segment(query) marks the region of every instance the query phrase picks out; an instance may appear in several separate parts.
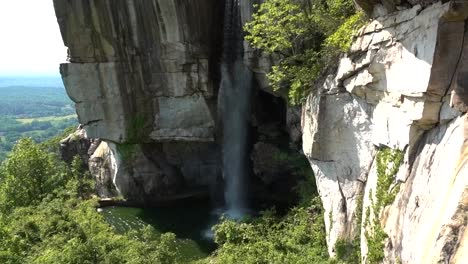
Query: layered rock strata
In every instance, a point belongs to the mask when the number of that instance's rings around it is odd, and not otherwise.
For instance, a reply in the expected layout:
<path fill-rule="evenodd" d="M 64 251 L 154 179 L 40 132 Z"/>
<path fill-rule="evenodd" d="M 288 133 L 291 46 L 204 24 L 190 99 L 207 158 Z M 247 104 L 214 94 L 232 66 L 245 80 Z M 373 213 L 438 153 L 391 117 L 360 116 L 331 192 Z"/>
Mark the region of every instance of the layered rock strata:
<path fill-rule="evenodd" d="M 55 0 L 54 5 L 64 43 L 68 48 L 69 63 L 61 64 L 61 73 L 68 94 L 75 103 L 79 120 L 89 138 L 99 138 L 104 142 L 91 157 L 90 168 L 100 184 L 99 193 L 104 197 L 119 195 L 133 201 L 152 203 L 191 194 L 223 192 L 222 155 L 222 120 L 220 112 L 223 108 L 219 93 L 220 81 L 220 66 L 223 41 L 224 2 L 215 0 L 157 0 L 141 1 Z M 263 116 L 267 109 L 252 110 L 249 131 L 249 150 L 258 141 L 268 138 L 272 145 L 287 145 L 288 137 L 281 136 L 289 131 L 286 127 L 289 123 L 297 128 L 298 118 L 287 121 L 285 113 L 278 115 L 277 120 L 264 119 Z M 239 9 L 242 21 L 248 20 L 253 10 L 251 0 L 241 0 Z M 263 180 L 271 170 L 249 171 L 253 180 L 265 186 L 272 182 Z M 265 136 L 268 127 L 273 126 L 284 131 L 273 137 Z M 275 173 L 274 178 L 280 180 L 288 175 Z M 297 142 L 299 137 L 297 129 L 291 129 Z M 278 161 L 270 160 L 268 166 L 277 166 Z M 255 97 L 258 92 L 259 82 L 255 81 Z M 254 108 L 262 108 L 263 104 L 252 103 Z M 248 55 L 253 51 L 246 48 Z"/>
<path fill-rule="evenodd" d="M 356 240 L 358 230 L 362 230 L 363 261 L 366 262 L 367 244 L 366 233 L 370 232 L 367 211 L 371 211 L 380 197 L 376 197 L 376 191 L 382 172 L 377 170 L 376 154 L 386 147 L 404 152 L 404 161 L 394 177 L 394 182 L 388 191 L 399 190 L 395 200 L 382 211 L 377 213 L 389 238 L 385 240 L 386 262 L 415 263 L 452 263 L 460 245 L 466 225 L 466 193 L 467 187 L 465 168 L 455 172 L 456 163 L 463 158 L 461 147 L 466 136 L 463 132 L 467 116 L 461 117 L 466 111 L 468 85 L 464 84 L 468 76 L 463 69 L 467 61 L 464 57 L 468 50 L 466 44 L 465 21 L 468 15 L 466 3 L 457 1 L 422 6 L 417 4 L 411 8 L 379 17 L 361 29 L 347 56 L 341 59 L 336 75 L 330 75 L 316 94 L 311 94 L 303 108 L 303 148 L 315 172 L 319 191 L 324 205 L 329 253 L 333 256 L 335 242 L 340 239 L 351 241 Z M 362 207 L 362 199 L 364 211 L 356 210 Z"/>

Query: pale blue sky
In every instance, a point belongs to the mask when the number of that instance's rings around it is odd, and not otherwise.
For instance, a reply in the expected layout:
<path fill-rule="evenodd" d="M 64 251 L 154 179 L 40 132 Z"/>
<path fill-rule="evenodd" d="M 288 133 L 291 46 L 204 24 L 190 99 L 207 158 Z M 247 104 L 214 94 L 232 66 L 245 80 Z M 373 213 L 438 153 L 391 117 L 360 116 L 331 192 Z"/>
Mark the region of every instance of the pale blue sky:
<path fill-rule="evenodd" d="M 66 49 L 63 44 L 54 11 L 52 0 L 0 0 L 0 76 L 11 75 L 59 75 L 59 64 L 66 61 Z"/>

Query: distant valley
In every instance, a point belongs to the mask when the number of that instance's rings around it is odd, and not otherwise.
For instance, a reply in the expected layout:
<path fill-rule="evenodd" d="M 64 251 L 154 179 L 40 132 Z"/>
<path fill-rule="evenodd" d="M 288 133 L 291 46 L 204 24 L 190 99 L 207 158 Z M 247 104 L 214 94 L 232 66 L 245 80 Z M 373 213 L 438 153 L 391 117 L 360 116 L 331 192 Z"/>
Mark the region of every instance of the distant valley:
<path fill-rule="evenodd" d="M 22 137 L 31 137 L 37 142 L 43 142 L 63 132 L 67 128 L 77 126 L 78 123 L 73 102 L 68 98 L 60 78 L 58 77 L 0 77 L 0 160 L 4 160 L 11 149 L 17 140 Z"/>

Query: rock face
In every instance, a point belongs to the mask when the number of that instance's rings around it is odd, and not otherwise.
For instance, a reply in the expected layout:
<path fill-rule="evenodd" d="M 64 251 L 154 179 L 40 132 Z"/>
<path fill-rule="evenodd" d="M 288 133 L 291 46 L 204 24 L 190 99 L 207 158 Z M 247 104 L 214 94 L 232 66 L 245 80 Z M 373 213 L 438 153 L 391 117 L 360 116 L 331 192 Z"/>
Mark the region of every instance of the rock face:
<path fill-rule="evenodd" d="M 69 48 L 69 63 L 61 65 L 61 72 L 68 93 L 76 104 L 79 120 L 86 128 L 90 137 L 100 138 L 118 143 L 133 143 L 176 140 L 187 141 L 213 141 L 215 116 L 211 109 L 214 102 L 214 91 L 217 87 L 216 68 L 216 61 L 219 57 L 220 50 L 217 46 L 221 43 L 220 34 L 221 27 L 208 25 L 222 25 L 222 6 L 219 1 L 209 0 L 196 1 L 119 1 L 114 3 L 98 1 L 54 1 L 55 9 L 65 45 Z"/>
<path fill-rule="evenodd" d="M 85 130 L 80 126 L 76 131 L 64 139 L 60 141 L 60 147 L 59 151 L 60 153 L 61 159 L 70 164 L 73 160 L 76 155 L 80 157 L 86 167 L 88 165 L 88 161 L 90 157 L 94 152 L 100 143 L 100 139 L 92 139 L 88 138 Z"/>
<path fill-rule="evenodd" d="M 438 0 L 354 0 L 357 6 L 358 6 L 365 12 L 370 16 L 381 16 L 397 11 L 403 10 L 418 5 L 424 7 L 426 7 L 434 3 L 438 2 Z"/>
<path fill-rule="evenodd" d="M 466 136 L 462 133 L 466 117 L 461 117 L 466 110 L 468 85 L 464 80 L 468 78 L 464 66 L 468 60 L 464 59 L 467 52 L 465 27 L 468 5 L 462 2 L 434 3 L 428 1 L 423 6 L 407 1 L 405 10 L 381 16 L 361 29 L 347 56 L 342 58 L 335 75 L 330 75 L 316 94 L 311 94 L 303 108 L 303 149 L 315 172 L 319 191 L 324 205 L 329 253 L 334 255 L 334 244 L 339 239 L 354 240 L 361 221 L 363 261 L 366 261 L 367 247 L 366 233 L 371 232 L 365 214 L 366 210 L 371 210 L 377 199 L 376 191 L 382 173 L 377 170 L 376 153 L 385 147 L 402 151 L 404 155 L 404 162 L 394 177 L 394 183 L 387 192 L 400 188 L 395 201 L 378 214 L 385 231 L 389 237 L 385 242 L 385 263 L 464 263 L 454 261 L 455 256 L 462 256 L 461 246 L 466 226 L 466 194 L 467 190 L 466 169 L 455 171 L 456 163 L 466 158 L 460 149 Z M 392 1 L 383 1 L 391 12 L 397 9 Z M 364 1 L 376 10 L 381 3 L 377 1 Z M 364 204 L 364 212 L 358 210 L 362 199 Z"/>
<path fill-rule="evenodd" d="M 220 66 L 223 44 L 224 1 L 214 0 L 197 0 L 181 1 L 177 0 L 121 1 L 55 0 L 54 5 L 64 43 L 69 49 L 69 63 L 61 64 L 61 73 L 68 94 L 75 103 L 79 120 L 89 138 L 100 138 L 103 142 L 91 158 L 89 165 L 99 184 L 99 193 L 104 197 L 119 195 L 134 201 L 153 203 L 175 197 L 197 193 L 223 192 L 220 139 L 222 134 L 219 93 L 220 79 Z M 253 147 L 262 131 L 272 123 L 281 123 L 278 130 L 287 131 L 286 125 L 297 126 L 298 120 L 292 116 L 287 123 L 285 109 L 281 108 L 284 112 L 274 120 L 262 120 L 261 114 L 264 110 L 253 113 L 250 125 L 249 149 Z M 248 20 L 253 10 L 253 0 L 239 1 L 242 21 Z M 264 173 L 260 176 L 251 170 L 251 177 L 275 177 Z M 297 142 L 299 137 L 297 129 L 290 128 Z M 255 87 L 256 94 L 260 85 L 257 81 Z M 284 144 L 277 140 L 273 144 Z"/>
<path fill-rule="evenodd" d="M 61 1 L 53 1 L 65 45 L 69 48 L 69 63 L 61 64 L 61 72 L 67 92 L 75 103 L 79 119 L 89 137 L 105 141 L 91 159 L 91 170 L 105 187 L 111 178 L 118 193 L 132 200 L 147 202 L 181 191 L 184 184 L 193 184 L 193 189 L 206 187 L 210 179 L 218 177 L 221 171 L 216 157 L 220 151 L 214 143 L 215 139 L 216 95 L 219 80 L 217 62 L 220 56 L 222 25 L 222 3 L 213 0 L 191 1 L 120 1 L 116 2 L 90 1 Z M 112 192 L 102 190 L 102 195 L 107 196 Z"/>
<path fill-rule="evenodd" d="M 410 173 L 408 178 L 401 182 L 400 191 L 393 203 L 382 212 L 381 218 L 384 229 L 389 236 L 386 242 L 387 260 L 392 261 L 400 260 L 405 263 L 464 263 L 468 260 L 466 254 L 460 246 L 463 241 L 467 239 L 466 234 L 468 222 L 468 167 L 461 162 L 466 162 L 466 156 L 461 160 L 461 150 L 467 155 L 468 125 L 468 115 L 464 116 L 430 130 L 422 137 L 411 169 L 401 168 L 400 172 Z M 363 243 L 365 254 L 366 250 L 366 243 Z M 375 177 L 372 173 L 369 177 Z"/>
<path fill-rule="evenodd" d="M 468 36 L 467 32 L 468 5 L 465 1 L 379 0 L 356 0 L 362 9 L 375 19 L 359 31 L 348 55 L 341 59 L 336 73 L 327 77 L 317 93 L 310 94 L 301 110 L 289 107 L 268 86 L 265 77 L 273 59 L 245 46 L 244 62 L 254 74 L 255 87 L 249 124 L 250 180 L 276 196 L 284 186 L 293 186 L 295 182 L 287 182 L 298 168 L 293 165 L 297 160 L 288 158 L 300 143 L 315 174 L 317 185 L 324 206 L 329 254 L 334 255 L 335 242 L 342 239 L 352 242 L 360 241 L 364 263 L 375 261 L 372 235 L 379 226 L 389 237 L 377 243 L 385 256 L 382 263 L 468 263 L 467 249 L 468 245 L 467 217 L 468 199 L 467 164 L 468 116 Z M 222 176 L 220 136 L 223 132 L 219 112 L 223 107 L 219 92 L 223 31 L 223 0 L 159 0 L 135 1 L 54 0 L 54 5 L 65 44 L 69 47 L 69 63 L 61 65 L 61 72 L 68 93 L 76 104 L 79 119 L 89 137 L 102 139 L 100 145 L 89 153 L 85 151 L 89 143 L 73 136 L 64 141 L 64 153 L 79 152 L 90 156 L 89 166 L 98 183 L 98 192 L 101 197 L 123 196 L 129 200 L 146 203 L 156 203 L 200 193 L 222 192 Z M 240 0 L 241 20 L 245 22 L 250 20 L 255 0 Z M 401 167 L 396 158 L 383 165 L 379 155 L 388 150 L 402 156 Z M 399 165 L 394 172 L 389 168 Z"/>

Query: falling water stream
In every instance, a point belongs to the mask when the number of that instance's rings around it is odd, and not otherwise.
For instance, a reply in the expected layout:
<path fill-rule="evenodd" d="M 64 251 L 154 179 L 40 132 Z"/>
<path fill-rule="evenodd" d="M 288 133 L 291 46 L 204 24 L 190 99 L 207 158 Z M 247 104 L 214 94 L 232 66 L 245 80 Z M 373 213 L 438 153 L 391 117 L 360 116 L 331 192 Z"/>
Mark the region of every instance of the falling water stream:
<path fill-rule="evenodd" d="M 229 218 L 238 220 L 249 214 L 247 199 L 247 189 L 248 161 L 249 157 L 247 144 L 248 130 L 248 124 L 250 113 L 250 103 L 252 91 L 252 73 L 245 65 L 243 61 L 244 52 L 242 26 L 240 14 L 240 0 L 226 0 L 225 7 L 223 50 L 221 69 L 221 82 L 219 96 L 220 110 L 222 114 L 223 132 L 222 144 L 223 148 L 223 175 L 225 182 L 225 198 L 226 206 L 222 209 L 218 208 L 206 214 L 204 208 L 210 207 L 194 207 L 196 211 L 191 211 L 189 205 L 184 205 L 181 210 L 160 208 L 150 209 L 124 208 L 114 207 L 103 210 L 105 217 L 115 228 L 124 230 L 140 228 L 144 223 L 150 223 L 158 231 L 165 232 L 169 231 L 174 232 L 180 237 L 197 242 L 204 255 L 214 249 L 212 241 L 213 235 L 212 226 L 219 222 L 220 216 L 224 214 Z M 194 216 L 200 216 L 204 221 L 193 221 L 199 219 Z"/>
<path fill-rule="evenodd" d="M 226 215 L 231 218 L 236 219 L 242 218 L 245 214 L 247 210 L 246 191 L 246 182 L 248 154 L 247 144 L 248 122 L 250 110 L 250 101 L 252 85 L 252 74 L 243 62 L 243 41 L 242 26 L 240 12 L 240 0 L 227 0 L 225 8 L 223 54 L 221 68 L 222 79 L 220 93 L 223 112 L 223 175 L 225 182 Z"/>

